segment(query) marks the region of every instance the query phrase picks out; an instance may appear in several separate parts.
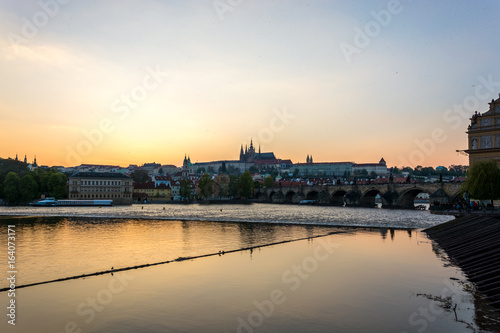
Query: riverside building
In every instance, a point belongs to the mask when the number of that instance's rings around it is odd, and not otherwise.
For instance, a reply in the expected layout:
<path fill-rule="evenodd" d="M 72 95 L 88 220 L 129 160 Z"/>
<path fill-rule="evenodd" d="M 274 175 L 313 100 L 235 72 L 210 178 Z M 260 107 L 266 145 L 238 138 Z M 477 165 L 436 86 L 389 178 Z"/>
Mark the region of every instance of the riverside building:
<path fill-rule="evenodd" d="M 468 149 L 464 151 L 469 154 L 469 165 L 471 165 L 478 161 L 485 160 L 495 160 L 500 168 L 500 94 L 498 100 L 492 100 L 489 104 L 489 110 L 482 114 L 477 112 L 470 118 L 471 122 L 466 133 L 468 134 Z"/>
<path fill-rule="evenodd" d="M 131 177 L 119 173 L 99 172 L 78 172 L 69 177 L 69 199 L 112 199 L 114 204 L 132 204 L 133 182 Z"/>

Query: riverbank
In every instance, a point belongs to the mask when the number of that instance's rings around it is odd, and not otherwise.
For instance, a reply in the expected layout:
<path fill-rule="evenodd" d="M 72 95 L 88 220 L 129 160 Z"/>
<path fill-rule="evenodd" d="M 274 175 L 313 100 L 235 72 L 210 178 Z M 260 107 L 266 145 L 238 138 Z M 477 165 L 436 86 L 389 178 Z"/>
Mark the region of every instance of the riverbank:
<path fill-rule="evenodd" d="M 482 215 L 469 215 L 425 230 L 425 232 L 443 248 L 450 257 L 453 262 L 463 269 L 470 281 L 474 282 L 478 288 L 485 296 L 489 304 L 495 307 L 500 311 L 500 219 Z"/>

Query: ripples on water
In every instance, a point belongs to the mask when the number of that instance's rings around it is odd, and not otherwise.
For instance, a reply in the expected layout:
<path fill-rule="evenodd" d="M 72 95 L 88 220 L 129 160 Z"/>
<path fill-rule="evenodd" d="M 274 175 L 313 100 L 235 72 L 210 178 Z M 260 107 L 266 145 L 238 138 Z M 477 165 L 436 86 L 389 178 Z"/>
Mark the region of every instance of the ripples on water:
<path fill-rule="evenodd" d="M 149 332 L 182 331 L 205 332 L 238 331 L 239 318 L 248 318 L 255 310 L 255 301 L 263 302 L 277 288 L 286 292 L 287 302 L 276 307 L 275 314 L 266 319 L 259 331 L 322 332 L 414 331 L 421 326 L 409 326 L 408 319 L 414 311 L 430 306 L 427 299 L 415 296 L 417 292 L 438 295 L 448 286 L 449 277 L 464 279 L 459 270 L 453 267 L 445 267 L 433 251 L 438 251 L 420 231 L 411 228 L 424 228 L 450 220 L 449 216 L 436 216 L 423 211 L 255 204 L 250 205 L 139 205 L 102 208 L 74 207 L 43 208 L 27 207 L 0 207 L 0 225 L 16 224 L 17 281 L 19 285 L 119 268 L 226 251 L 327 234 L 333 231 L 349 231 L 342 234 L 223 255 L 129 271 L 134 279 L 123 293 L 115 294 L 111 303 L 89 323 L 77 310 L 79 305 L 102 292 L 120 273 L 20 289 L 20 332 L 43 332 L 62 331 L 69 320 L 75 321 L 82 331 L 103 332 Z M 325 239 L 339 245 L 325 262 L 316 262 L 319 268 L 309 272 L 297 291 L 291 289 L 292 283 L 282 277 L 295 266 L 308 264 L 317 253 L 316 249 Z M 450 311 L 428 324 L 431 332 L 468 332 L 464 324 L 454 321 Z M 459 318 L 471 323 L 474 315 L 474 300 L 467 294 L 457 310 Z M 6 248 L 6 228 L 0 228 L 0 248 Z M 344 226 L 366 226 L 380 229 L 359 228 L 355 232 Z M 5 260 L 0 263 L 0 271 L 7 271 Z M 6 282 L 0 281 L 0 287 L 7 287 Z M 238 223 L 252 221 L 269 223 Z"/>
<path fill-rule="evenodd" d="M 170 220 L 217 221 L 256 222 L 331 225 L 336 226 L 357 226 L 407 228 L 425 228 L 451 220 L 451 216 L 432 215 L 428 211 L 406 210 L 396 210 L 369 208 L 330 207 L 314 206 L 282 205 L 262 204 L 240 205 L 205 205 L 193 204 L 189 205 L 159 204 L 104 207 L 100 208 L 96 207 L 0 207 L 0 215 L 62 216 L 83 217 L 135 218 Z"/>
<path fill-rule="evenodd" d="M 274 224 L 191 221 L 177 221 L 130 219 L 48 217 L 30 218 L 32 217 L 3 220 L 5 223 L 16 224 L 17 258 L 17 267 L 20 272 L 17 285 L 33 283 L 108 270 L 160 262 L 176 259 L 180 257 L 189 257 L 256 246 L 325 234 L 337 230 L 333 227 Z M 6 248 L 6 228 L 2 228 L 0 235 L 0 248 Z M 6 262 L 1 261 L 0 271 L 6 271 Z M 0 288 L 7 287 L 7 281 L 0 281 Z"/>

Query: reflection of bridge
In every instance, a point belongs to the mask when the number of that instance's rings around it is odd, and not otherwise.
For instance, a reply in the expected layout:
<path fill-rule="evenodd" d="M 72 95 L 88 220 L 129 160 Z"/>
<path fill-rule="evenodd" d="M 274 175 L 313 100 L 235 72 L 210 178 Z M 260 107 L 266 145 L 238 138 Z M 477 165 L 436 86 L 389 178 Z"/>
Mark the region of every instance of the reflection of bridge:
<path fill-rule="evenodd" d="M 420 193 L 428 193 L 430 196 L 430 201 L 439 201 L 445 203 L 453 203 L 460 198 L 460 193 L 461 183 L 432 183 L 398 184 L 390 183 L 388 184 L 344 185 L 318 185 L 312 186 L 278 187 L 256 189 L 256 195 L 261 202 L 284 203 L 298 203 L 303 200 L 315 200 L 320 204 L 340 206 L 355 206 L 374 207 L 376 195 L 380 195 L 383 208 L 413 208 L 415 197 Z"/>

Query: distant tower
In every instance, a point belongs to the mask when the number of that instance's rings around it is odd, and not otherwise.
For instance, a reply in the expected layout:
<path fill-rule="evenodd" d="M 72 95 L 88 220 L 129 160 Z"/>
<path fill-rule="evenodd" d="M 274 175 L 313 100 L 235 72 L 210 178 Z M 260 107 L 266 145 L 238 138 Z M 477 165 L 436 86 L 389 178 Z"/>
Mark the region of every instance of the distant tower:
<path fill-rule="evenodd" d="M 28 164 L 27 163 L 27 157 L 25 153 L 24 163 Z"/>
<path fill-rule="evenodd" d="M 36 155 L 35 154 L 33 165 L 35 167 L 37 167 Z"/>
<path fill-rule="evenodd" d="M 243 161 L 244 159 L 244 154 L 243 147 L 241 144 L 240 153 L 240 161 Z"/>
<path fill-rule="evenodd" d="M 260 160 L 261 158 L 261 148 L 259 143 L 258 159 Z"/>
<path fill-rule="evenodd" d="M 311 154 L 310 158 L 310 162 L 312 165 L 313 161 L 313 157 Z"/>
<path fill-rule="evenodd" d="M 189 158 L 188 160 L 186 153 L 185 156 L 183 163 L 182 172 L 182 176 L 183 178 L 187 178 L 189 175 Z"/>
<path fill-rule="evenodd" d="M 16 153 L 15 161 L 18 161 L 18 154 Z"/>
<path fill-rule="evenodd" d="M 384 165 L 386 165 L 386 160 L 385 162 L 384 158 L 381 158 L 380 162 L 379 160 L 379 164 Z"/>
<path fill-rule="evenodd" d="M 310 163 L 310 159 L 308 154 L 306 158 L 306 163 Z"/>

